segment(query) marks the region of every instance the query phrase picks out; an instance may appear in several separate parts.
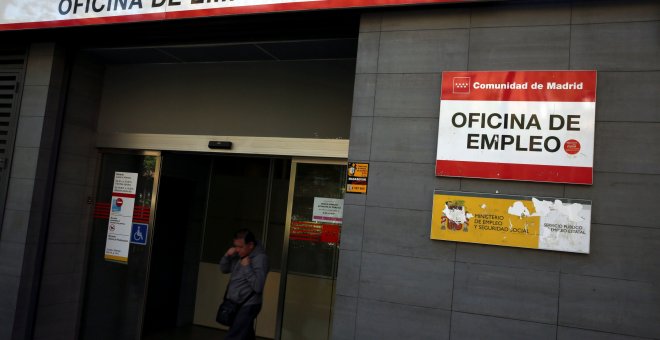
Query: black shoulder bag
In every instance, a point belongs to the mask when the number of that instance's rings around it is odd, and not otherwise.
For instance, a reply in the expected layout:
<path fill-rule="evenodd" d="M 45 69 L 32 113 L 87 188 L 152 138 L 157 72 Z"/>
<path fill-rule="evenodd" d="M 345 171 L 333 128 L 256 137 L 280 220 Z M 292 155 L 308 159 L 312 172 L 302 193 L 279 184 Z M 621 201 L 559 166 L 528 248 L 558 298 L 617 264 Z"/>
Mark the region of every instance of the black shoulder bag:
<path fill-rule="evenodd" d="M 223 301 L 218 308 L 216 316 L 216 321 L 221 324 L 230 327 L 232 326 L 239 310 L 255 293 L 254 291 L 241 303 L 237 303 L 227 299 L 227 294 L 230 282 L 228 283 L 223 299 Z"/>

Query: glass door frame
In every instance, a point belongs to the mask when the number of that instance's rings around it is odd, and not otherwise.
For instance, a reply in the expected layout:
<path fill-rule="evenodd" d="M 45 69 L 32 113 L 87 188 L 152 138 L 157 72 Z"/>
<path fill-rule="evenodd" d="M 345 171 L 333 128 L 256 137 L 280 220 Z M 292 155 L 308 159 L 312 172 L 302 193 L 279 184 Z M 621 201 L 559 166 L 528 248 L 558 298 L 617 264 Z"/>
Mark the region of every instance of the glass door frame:
<path fill-rule="evenodd" d="M 138 314 L 138 325 L 137 334 L 140 340 L 141 339 L 143 330 L 147 299 L 149 293 L 148 289 L 149 285 L 149 276 L 151 268 L 151 262 L 155 229 L 155 222 L 157 211 L 158 196 L 162 163 L 162 155 L 161 151 L 147 150 L 136 151 L 139 154 L 145 156 L 155 156 L 156 160 L 154 176 L 154 180 L 150 205 L 150 209 L 151 213 L 149 217 L 148 233 L 147 240 L 148 240 L 147 261 L 144 286 L 144 293 L 141 304 L 140 311 Z"/>
<path fill-rule="evenodd" d="M 141 340 L 143 326 L 144 316 L 148 292 L 149 274 L 151 264 L 152 248 L 153 246 L 156 211 L 162 162 L 162 152 L 155 150 L 114 149 L 112 148 L 97 148 L 98 159 L 95 180 L 95 188 L 94 196 L 96 201 L 97 192 L 103 169 L 103 157 L 106 155 L 122 155 L 145 156 L 155 156 L 156 162 L 153 176 L 154 180 L 151 195 L 149 223 L 147 234 L 147 250 L 146 269 L 144 285 L 144 294 L 142 298 L 140 309 L 137 316 L 137 340 Z M 85 271 L 85 283 L 87 280 L 87 272 L 88 260 L 86 260 Z M 90 249 L 85 253 L 90 257 Z M 93 224 L 94 216 L 90 222 Z M 91 239 L 91 232 L 89 236 Z"/>
<path fill-rule="evenodd" d="M 293 157 L 291 160 L 291 167 L 286 218 L 282 251 L 281 274 L 279 288 L 275 340 L 281 340 L 283 326 L 286 289 L 288 270 L 289 242 L 294 195 L 296 179 L 296 173 L 298 164 L 316 164 L 339 165 L 347 165 L 347 159 L 343 158 L 329 158 L 307 157 Z M 337 263 L 338 257 L 333 264 L 333 274 L 336 275 Z M 335 300 L 333 295 L 332 301 Z"/>

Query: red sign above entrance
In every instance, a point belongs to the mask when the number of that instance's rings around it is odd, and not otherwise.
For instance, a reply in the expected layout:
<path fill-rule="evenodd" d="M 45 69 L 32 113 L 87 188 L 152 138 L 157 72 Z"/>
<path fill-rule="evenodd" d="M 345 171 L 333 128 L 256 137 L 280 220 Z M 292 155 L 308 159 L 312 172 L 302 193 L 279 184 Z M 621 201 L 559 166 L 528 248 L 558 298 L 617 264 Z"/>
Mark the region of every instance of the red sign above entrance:
<path fill-rule="evenodd" d="M 165 20 L 187 18 L 263 13 L 328 9 L 371 7 L 418 4 L 467 2 L 469 0 L 0 0 L 0 31 L 26 29 L 104 24 L 115 23 Z"/>

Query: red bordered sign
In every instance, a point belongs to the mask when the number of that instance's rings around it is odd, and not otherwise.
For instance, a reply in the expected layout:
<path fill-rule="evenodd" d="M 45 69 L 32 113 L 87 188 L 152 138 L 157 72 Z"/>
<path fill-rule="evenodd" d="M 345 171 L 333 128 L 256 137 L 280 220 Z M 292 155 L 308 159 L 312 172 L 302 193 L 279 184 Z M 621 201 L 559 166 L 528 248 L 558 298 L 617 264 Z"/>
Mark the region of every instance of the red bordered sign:
<path fill-rule="evenodd" d="M 154 21 L 187 18 L 262 13 L 329 9 L 418 4 L 464 2 L 468 0 L 0 0 L 0 30 L 10 30 L 87 25 L 147 21 Z"/>
<path fill-rule="evenodd" d="M 596 86 L 596 71 L 483 71 L 479 72 L 443 72 L 442 81 L 438 145 L 436 163 L 436 176 L 444 176 L 584 184 L 593 184 L 593 162 Z"/>

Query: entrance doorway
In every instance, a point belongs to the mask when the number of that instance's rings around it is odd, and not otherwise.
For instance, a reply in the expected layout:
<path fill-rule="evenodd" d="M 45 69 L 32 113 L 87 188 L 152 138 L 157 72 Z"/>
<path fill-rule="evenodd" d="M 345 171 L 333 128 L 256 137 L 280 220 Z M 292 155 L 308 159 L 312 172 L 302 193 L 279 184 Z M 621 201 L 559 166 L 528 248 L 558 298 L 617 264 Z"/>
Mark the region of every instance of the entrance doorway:
<path fill-rule="evenodd" d="M 108 230 L 108 216 L 96 213 L 92 234 L 95 241 L 91 248 L 81 333 L 82 339 L 153 339 L 157 338 L 196 339 L 218 339 L 224 328 L 214 321 L 216 309 L 221 301 L 229 276 L 219 272 L 218 261 L 232 243 L 233 232 L 245 227 L 253 231 L 265 248 L 269 258 L 270 268 L 264 292 L 264 304 L 255 325 L 257 336 L 268 339 L 326 339 L 330 337 L 331 322 L 346 171 L 345 161 L 335 161 L 270 157 L 229 156 L 177 153 L 153 154 L 158 168 L 153 174 L 153 212 L 150 216 L 147 245 L 130 244 L 127 263 L 109 262 L 103 256 Z M 96 206 L 112 199 L 112 192 L 100 188 L 112 188 L 115 172 L 138 172 L 142 170 L 118 166 L 130 158 L 134 164 L 144 162 L 143 155 L 106 153 L 103 158 Z"/>

